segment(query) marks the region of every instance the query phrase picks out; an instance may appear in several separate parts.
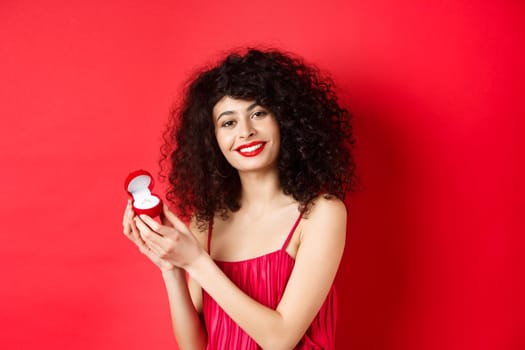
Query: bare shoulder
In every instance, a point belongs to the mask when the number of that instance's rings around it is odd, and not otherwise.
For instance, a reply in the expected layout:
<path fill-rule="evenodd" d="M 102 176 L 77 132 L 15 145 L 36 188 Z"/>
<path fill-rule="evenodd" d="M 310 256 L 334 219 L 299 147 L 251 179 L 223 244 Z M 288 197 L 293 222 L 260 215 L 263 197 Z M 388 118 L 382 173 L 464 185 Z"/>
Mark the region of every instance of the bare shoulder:
<path fill-rule="evenodd" d="M 346 221 L 347 213 L 346 207 L 343 201 L 333 196 L 325 196 L 323 195 L 318 197 L 314 200 L 309 212 L 307 216 L 307 222 L 310 221 L 313 223 L 327 223 L 335 220 L 346 225 Z"/>
<path fill-rule="evenodd" d="M 301 240 L 305 239 L 320 240 L 328 240 L 338 244 L 344 243 L 346 235 L 347 211 L 346 207 L 343 201 L 334 196 L 327 196 L 321 195 L 314 200 L 313 204 L 308 213 L 306 220 L 303 220 Z"/>

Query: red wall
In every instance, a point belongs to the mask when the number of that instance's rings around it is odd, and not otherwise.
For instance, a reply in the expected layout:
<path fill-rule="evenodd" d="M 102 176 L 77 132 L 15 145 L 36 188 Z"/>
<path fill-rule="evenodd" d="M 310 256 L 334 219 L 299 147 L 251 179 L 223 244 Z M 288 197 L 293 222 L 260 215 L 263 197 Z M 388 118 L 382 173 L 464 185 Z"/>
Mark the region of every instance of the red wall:
<path fill-rule="evenodd" d="M 141 167 L 156 172 L 160 134 L 169 109 L 189 73 L 227 47 L 262 43 L 291 50 L 332 73 L 344 102 L 354 111 L 361 190 L 348 199 L 349 213 L 348 246 L 337 281 L 341 303 L 338 349 L 525 349 L 525 292 L 523 246 L 524 173 L 525 5 L 520 1 L 385 1 L 221 1 L 208 3 L 165 1 L 104 1 L 97 5 L 83 1 L 4 1 L 0 2 L 0 163 L 1 242 L 0 247 L 0 346 L 5 349 L 173 349 L 167 302 L 160 275 L 121 234 L 121 214 L 126 198 L 122 183 L 128 172 Z"/>

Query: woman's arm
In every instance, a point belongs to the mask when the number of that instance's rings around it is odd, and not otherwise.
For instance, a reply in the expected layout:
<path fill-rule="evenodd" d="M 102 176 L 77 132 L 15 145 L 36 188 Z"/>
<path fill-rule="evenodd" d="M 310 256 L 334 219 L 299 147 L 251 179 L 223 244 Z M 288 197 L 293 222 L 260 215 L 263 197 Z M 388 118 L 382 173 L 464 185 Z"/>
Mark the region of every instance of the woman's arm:
<path fill-rule="evenodd" d="M 199 312 L 202 308 L 201 306 L 202 300 L 200 287 L 195 284 L 191 279 L 186 280 L 186 274 L 184 270 L 175 266 L 164 259 L 153 253 L 141 238 L 135 222 L 135 215 L 132 210 L 129 201 L 123 219 L 123 230 L 125 235 L 134 243 L 138 246 L 140 251 L 145 255 L 162 271 L 162 275 L 166 288 L 168 296 L 173 329 L 178 345 L 180 349 L 205 349 L 207 340 L 206 333 L 203 325 L 200 319 Z"/>
<path fill-rule="evenodd" d="M 312 210 L 308 219 L 303 221 L 299 248 L 296 256 L 294 268 L 280 303 L 275 310 L 258 303 L 243 292 L 232 282 L 223 273 L 204 250 L 197 250 L 192 242 L 194 238 L 190 231 L 178 223 L 174 225 L 175 231 L 156 225 L 154 221 L 147 217 L 143 218 L 152 230 L 139 220 L 138 224 L 141 234 L 148 245 L 161 257 L 187 270 L 190 275 L 225 311 L 230 317 L 262 347 L 266 349 L 292 349 L 305 333 L 324 301 L 335 277 L 343 252 L 346 233 L 346 208 L 340 200 L 319 198 Z M 172 213 L 167 213 L 177 220 Z"/>
<path fill-rule="evenodd" d="M 179 268 L 177 271 L 163 271 L 163 277 L 168 296 L 172 321 L 172 326 L 179 349 L 205 349 L 207 342 L 207 334 L 201 318 L 202 310 L 202 288 L 189 276 L 187 276 L 185 271 Z M 196 237 L 202 248 L 206 249 L 207 244 L 205 235 L 197 233 Z M 193 219 L 190 224 L 190 229 L 194 232 L 200 231 L 197 227 L 196 223 Z"/>
<path fill-rule="evenodd" d="M 184 270 L 180 269 L 168 270 L 162 273 L 168 296 L 173 330 L 179 349 L 205 349 L 207 342 L 207 336 L 199 313 L 196 309 L 192 300 L 187 284 L 192 282 L 186 280 L 186 274 Z"/>

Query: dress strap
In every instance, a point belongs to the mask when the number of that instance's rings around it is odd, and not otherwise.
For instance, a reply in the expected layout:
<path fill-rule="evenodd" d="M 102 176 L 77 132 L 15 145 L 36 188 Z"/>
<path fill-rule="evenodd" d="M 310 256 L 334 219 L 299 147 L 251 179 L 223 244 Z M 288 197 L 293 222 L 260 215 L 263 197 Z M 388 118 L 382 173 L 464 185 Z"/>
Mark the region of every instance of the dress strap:
<path fill-rule="evenodd" d="M 208 254 L 210 254 L 211 250 L 211 239 L 213 227 L 213 217 L 209 220 L 208 227 L 208 231 L 207 246 Z"/>
<path fill-rule="evenodd" d="M 285 250 L 287 247 L 297 227 L 301 220 L 304 213 L 304 210 L 302 210 L 299 215 L 294 224 L 285 241 L 281 249 L 281 250 Z"/>

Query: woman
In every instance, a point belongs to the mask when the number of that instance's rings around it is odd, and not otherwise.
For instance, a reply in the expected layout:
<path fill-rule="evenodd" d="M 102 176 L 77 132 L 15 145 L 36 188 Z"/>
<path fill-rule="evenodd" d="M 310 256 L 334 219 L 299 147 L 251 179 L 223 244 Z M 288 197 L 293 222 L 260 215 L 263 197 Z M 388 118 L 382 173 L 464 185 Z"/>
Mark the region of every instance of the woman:
<path fill-rule="evenodd" d="M 339 105 L 330 80 L 298 58 L 278 51 L 249 49 L 244 52 L 233 52 L 215 67 L 201 71 L 190 81 L 181 107 L 172 113 L 163 148 L 163 160 L 169 160 L 170 187 L 167 197 L 177 208 L 180 215 L 187 225 L 165 206 L 161 223 L 143 215 L 135 217 L 129 202 L 124 215 L 124 232 L 161 271 L 167 288 L 175 335 L 180 349 L 333 349 L 337 306 L 333 282 L 343 253 L 346 231 L 346 209 L 342 200 L 353 183 L 354 167 L 350 152 L 352 141 L 349 113 Z"/>

